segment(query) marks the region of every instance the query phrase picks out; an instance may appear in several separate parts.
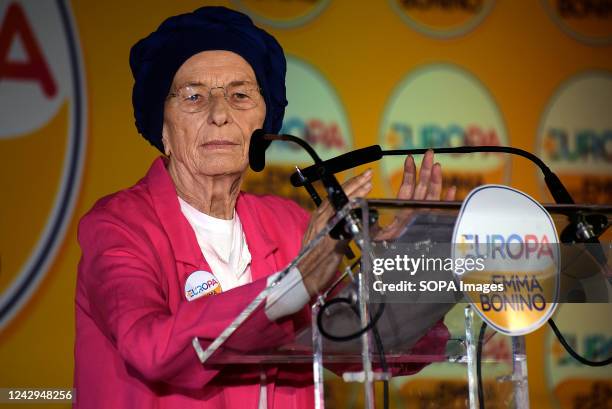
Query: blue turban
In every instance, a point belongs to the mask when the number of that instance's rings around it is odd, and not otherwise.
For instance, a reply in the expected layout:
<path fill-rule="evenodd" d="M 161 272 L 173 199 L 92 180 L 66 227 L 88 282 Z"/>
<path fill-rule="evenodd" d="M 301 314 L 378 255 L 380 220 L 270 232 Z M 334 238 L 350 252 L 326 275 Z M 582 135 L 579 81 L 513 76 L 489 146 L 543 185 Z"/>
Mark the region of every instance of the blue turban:
<path fill-rule="evenodd" d="M 192 56 L 202 51 L 215 50 L 222 50 L 234 52 L 246 60 L 252 67 L 266 103 L 266 115 L 263 128 L 267 133 L 278 133 L 281 127 L 285 109 L 287 104 L 285 84 L 286 62 L 282 48 L 275 38 L 263 30 L 255 26 L 249 17 L 244 14 L 222 7 L 202 7 L 193 12 L 168 18 L 159 26 L 157 30 L 135 44 L 130 51 L 130 66 L 135 80 L 132 97 L 136 127 L 140 134 L 163 153 L 162 135 L 164 104 L 175 74 L 183 63 Z"/>

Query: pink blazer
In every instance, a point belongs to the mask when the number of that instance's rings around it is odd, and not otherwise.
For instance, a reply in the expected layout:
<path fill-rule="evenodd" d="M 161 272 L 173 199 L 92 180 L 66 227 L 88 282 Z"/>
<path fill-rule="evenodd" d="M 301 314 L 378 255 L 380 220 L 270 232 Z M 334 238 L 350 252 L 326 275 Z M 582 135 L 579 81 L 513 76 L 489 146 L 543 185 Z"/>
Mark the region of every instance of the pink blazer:
<path fill-rule="evenodd" d="M 155 161 L 145 177 L 132 187 L 99 200 L 80 222 L 78 236 L 82 251 L 77 280 L 76 308 L 75 384 L 78 408 L 257 408 L 260 390 L 260 369 L 244 367 L 206 368 L 201 365 L 191 345 L 192 337 L 199 336 L 205 341 L 211 342 L 265 286 L 267 276 L 284 268 L 298 253 L 310 215 L 293 202 L 274 196 L 259 196 L 243 193 L 239 195 L 236 206 L 252 257 L 251 271 L 254 282 L 216 295 L 187 301 L 184 293 L 185 279 L 196 270 L 211 271 L 199 248 L 194 232 L 181 212 L 174 186 L 165 168 L 163 159 Z M 295 367 L 268 369 L 268 401 L 271 408 L 307 408 L 313 406 L 311 366 Z M 290 318 L 271 323 L 262 308 L 233 337 L 233 346 L 247 350 L 260 348 L 291 340 L 294 324 Z"/>
<path fill-rule="evenodd" d="M 308 224 L 309 214 L 292 201 L 273 196 L 257 196 L 240 192 L 236 206 L 252 257 L 251 268 L 253 282 L 216 295 L 187 301 L 184 290 L 187 277 L 196 270 L 211 271 L 199 248 L 194 232 L 181 212 L 175 188 L 162 159 L 157 158 L 145 177 L 132 187 L 101 199 L 80 221 L 78 238 L 83 253 L 78 268 L 76 297 L 75 387 L 77 408 L 227 408 L 254 409 L 258 407 L 261 368 L 230 364 L 224 367 L 205 367 L 201 365 L 191 345 L 192 337 L 199 336 L 205 348 L 265 286 L 267 276 L 282 269 L 298 254 L 303 234 Z M 272 409 L 313 408 L 312 365 L 290 365 L 266 369 L 268 405 Z M 273 322 L 268 319 L 262 306 L 232 337 L 232 347 L 247 351 L 281 344 L 293 340 L 295 326 L 308 319 L 309 311 Z M 440 322 L 415 347 L 432 349 L 432 342 L 442 351 L 449 333 Z M 394 374 L 410 374 L 425 365 L 393 367 Z"/>

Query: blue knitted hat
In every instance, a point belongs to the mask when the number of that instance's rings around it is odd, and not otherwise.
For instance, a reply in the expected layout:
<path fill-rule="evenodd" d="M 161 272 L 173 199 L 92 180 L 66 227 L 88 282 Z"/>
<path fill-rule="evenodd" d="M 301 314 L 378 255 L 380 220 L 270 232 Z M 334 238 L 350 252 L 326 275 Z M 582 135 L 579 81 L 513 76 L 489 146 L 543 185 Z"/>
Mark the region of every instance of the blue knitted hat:
<path fill-rule="evenodd" d="M 202 51 L 217 50 L 232 51 L 246 60 L 252 67 L 266 103 L 266 115 L 263 128 L 266 133 L 279 133 L 287 104 L 285 87 L 286 61 L 282 48 L 275 38 L 263 30 L 255 26 L 250 18 L 242 13 L 222 7 L 202 7 L 193 12 L 168 18 L 152 34 L 134 44 L 130 53 L 130 66 L 135 80 L 132 97 L 136 127 L 141 135 L 163 153 L 162 134 L 164 102 L 168 94 L 175 74 L 183 63 L 192 56 Z"/>

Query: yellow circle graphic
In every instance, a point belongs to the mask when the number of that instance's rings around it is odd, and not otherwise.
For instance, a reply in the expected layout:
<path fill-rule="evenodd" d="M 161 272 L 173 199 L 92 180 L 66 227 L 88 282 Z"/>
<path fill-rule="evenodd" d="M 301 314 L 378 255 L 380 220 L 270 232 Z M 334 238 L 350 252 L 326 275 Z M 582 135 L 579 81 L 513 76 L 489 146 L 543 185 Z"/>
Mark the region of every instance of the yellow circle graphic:
<path fill-rule="evenodd" d="M 310 21 L 326 8 L 331 0 L 233 0 L 232 3 L 243 12 L 247 14 L 257 22 L 280 28 L 289 28 L 302 25 Z"/>
<path fill-rule="evenodd" d="M 472 30 L 486 17 L 493 7 L 494 0 L 445 1 L 425 0 L 390 0 L 391 5 L 407 24 L 417 31 L 433 37 L 444 38 L 449 38 L 463 35 Z"/>
<path fill-rule="evenodd" d="M 542 0 L 548 13 L 556 24 L 565 32 L 577 40 L 588 44 L 597 45 L 604 45 L 612 43 L 612 3 L 601 1 L 602 2 L 575 0 Z"/>
<path fill-rule="evenodd" d="M 497 146 L 508 146 L 509 142 L 504 118 L 493 96 L 485 85 L 473 74 L 458 66 L 451 64 L 431 64 L 413 70 L 397 85 L 387 101 L 379 130 L 379 144 L 385 149 L 443 148 L 449 147 L 482 145 Z M 444 169 L 444 183 L 448 186 L 456 186 L 459 198 L 465 197 L 467 193 L 477 186 L 488 183 L 509 183 L 510 169 L 510 155 L 479 153 L 461 155 L 438 155 L 437 159 Z M 403 172 L 403 160 L 400 156 L 386 157 L 380 164 L 385 179 L 389 181 L 388 190 L 389 194 L 398 188 Z"/>
<path fill-rule="evenodd" d="M 609 102 L 612 98 L 612 72 L 590 70 L 576 74 L 562 83 L 551 98 L 541 120 L 538 135 L 536 153 L 561 179 L 577 203 L 594 203 L 609 204 L 612 200 L 612 123 L 612 106 Z"/>

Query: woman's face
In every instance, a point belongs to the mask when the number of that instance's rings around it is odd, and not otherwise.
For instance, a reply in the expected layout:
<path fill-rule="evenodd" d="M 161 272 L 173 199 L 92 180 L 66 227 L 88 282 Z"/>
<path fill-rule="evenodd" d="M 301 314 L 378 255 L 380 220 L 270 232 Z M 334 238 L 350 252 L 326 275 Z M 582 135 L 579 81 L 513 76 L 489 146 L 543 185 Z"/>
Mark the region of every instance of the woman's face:
<path fill-rule="evenodd" d="M 170 92 L 170 96 L 166 101 L 164 110 L 163 139 L 166 154 L 170 155 L 171 161 L 178 161 L 194 176 L 204 175 L 213 176 L 243 173 L 248 165 L 248 154 L 250 138 L 254 130 L 261 128 L 265 119 L 266 107 L 262 96 L 257 93 L 255 97 L 256 107 L 237 109 L 228 102 L 231 97 L 227 91 L 228 99 L 224 98 L 224 89 L 216 87 L 239 87 L 243 84 L 251 84 L 250 88 L 257 87 L 257 82 L 253 69 L 242 57 L 233 52 L 216 50 L 198 53 L 187 60 L 175 74 Z M 207 98 L 207 89 L 211 89 L 209 102 L 195 112 L 186 112 L 185 106 L 201 98 Z M 194 89 L 199 91 L 199 97 L 192 94 Z M 185 96 L 191 96 L 186 101 Z"/>

